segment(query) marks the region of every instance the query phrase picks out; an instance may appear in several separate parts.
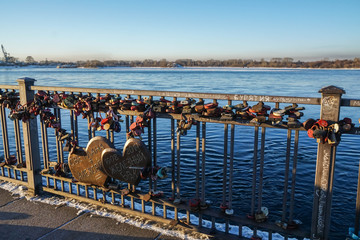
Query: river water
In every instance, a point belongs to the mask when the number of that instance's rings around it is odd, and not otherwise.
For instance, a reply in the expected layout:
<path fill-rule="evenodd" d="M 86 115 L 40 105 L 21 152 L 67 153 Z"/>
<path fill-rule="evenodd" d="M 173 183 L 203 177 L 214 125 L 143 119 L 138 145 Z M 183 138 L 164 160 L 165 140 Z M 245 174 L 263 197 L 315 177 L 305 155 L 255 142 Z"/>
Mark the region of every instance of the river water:
<path fill-rule="evenodd" d="M 126 89 L 182 91 L 214 93 L 245 94 L 309 97 L 320 97 L 319 91 L 323 86 L 334 85 L 342 88 L 347 92 L 342 98 L 355 98 L 360 99 L 360 70 L 275 69 L 213 68 L 177 68 L 173 69 L 153 68 L 119 68 L 83 69 L 29 68 L 4 68 L 0 69 L 0 84 L 17 84 L 16 79 L 23 77 L 29 77 L 37 80 L 35 84 L 40 86 L 57 86 Z M 358 167 L 360 158 L 358 137 L 350 135 L 343 135 L 337 153 L 333 194 L 333 203 L 331 233 L 331 239 L 343 239 L 347 232 L 348 227 L 353 226 L 355 215 L 355 207 Z M 281 218 L 286 146 L 286 131 L 277 129 L 267 129 L 266 134 L 263 197 L 263 206 L 269 207 L 270 215 L 270 220 L 274 221 Z M 249 127 L 237 126 L 235 130 L 233 205 L 236 214 L 245 215 L 250 211 L 253 152 L 253 128 Z M 310 225 L 312 205 L 317 145 L 316 141 L 307 137 L 305 132 L 301 132 L 300 136 L 296 182 L 294 219 L 299 219 L 304 223 L 304 227 Z M 223 127 L 218 124 L 207 124 L 206 187 L 206 199 L 210 200 L 215 207 L 220 206 L 222 193 L 223 139 Z M 195 183 L 195 126 L 181 141 L 181 191 L 183 197 L 190 198 L 194 196 Z M 169 166 L 171 162 L 170 139 L 170 126 L 168 120 L 157 119 L 158 139 L 157 159 L 160 166 Z M 351 117 L 358 127 L 360 112 L 355 108 L 343 108 L 340 117 Z M 320 106 L 305 106 L 303 121 L 310 117 L 318 119 Z M 158 180 L 158 189 L 164 191 L 168 196 L 171 191 L 171 179 Z M 86 145 L 87 139 L 87 131 L 82 131 L 80 135 L 80 145 Z M 125 134 L 121 134 L 116 148 L 122 149 Z M 139 185 L 146 188 L 144 184 Z"/>

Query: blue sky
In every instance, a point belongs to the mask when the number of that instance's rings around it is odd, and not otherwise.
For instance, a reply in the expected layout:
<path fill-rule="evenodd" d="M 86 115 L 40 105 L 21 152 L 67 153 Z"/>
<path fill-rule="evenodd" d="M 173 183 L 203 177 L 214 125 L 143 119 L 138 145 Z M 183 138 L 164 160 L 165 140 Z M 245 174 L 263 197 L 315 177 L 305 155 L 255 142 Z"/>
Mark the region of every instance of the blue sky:
<path fill-rule="evenodd" d="M 29 55 L 38 60 L 50 59 L 59 60 L 79 60 L 98 59 L 102 60 L 119 59 L 127 60 L 158 59 L 164 58 L 171 60 L 183 58 L 202 59 L 230 59 L 234 58 L 253 59 L 280 57 L 291 57 L 297 60 L 338 59 L 360 57 L 360 0 L 339 1 L 305 0 L 300 1 L 282 0 L 235 0 L 231 1 L 193 0 L 174 1 L 168 0 L 159 1 L 141 0 L 124 1 L 118 0 L 104 1 L 87 0 L 37 1 L 1 0 L 0 42 L 12 56 L 22 59 Z"/>

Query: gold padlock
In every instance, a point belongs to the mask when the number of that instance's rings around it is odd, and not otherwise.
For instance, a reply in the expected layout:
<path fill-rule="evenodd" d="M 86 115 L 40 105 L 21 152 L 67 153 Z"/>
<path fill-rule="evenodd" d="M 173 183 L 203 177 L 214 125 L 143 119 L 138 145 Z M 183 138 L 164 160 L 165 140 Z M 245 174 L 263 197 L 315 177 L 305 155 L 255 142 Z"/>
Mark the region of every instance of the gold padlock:
<path fill-rule="evenodd" d="M 111 128 L 111 124 L 107 123 L 105 125 L 104 123 L 103 129 L 105 130 L 109 130 Z"/>

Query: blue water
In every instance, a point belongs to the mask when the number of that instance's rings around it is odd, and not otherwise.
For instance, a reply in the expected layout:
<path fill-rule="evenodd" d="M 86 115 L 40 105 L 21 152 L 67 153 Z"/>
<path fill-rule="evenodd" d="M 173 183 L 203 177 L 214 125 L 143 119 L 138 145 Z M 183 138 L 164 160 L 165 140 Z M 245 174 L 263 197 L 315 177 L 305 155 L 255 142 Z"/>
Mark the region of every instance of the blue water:
<path fill-rule="evenodd" d="M 346 92 L 344 98 L 360 98 L 360 70 L 321 70 L 299 69 L 254 69 L 232 68 L 186 68 L 178 69 L 146 68 L 65 69 L 47 68 L 0 68 L 0 84 L 17 84 L 16 79 L 22 77 L 30 77 L 37 80 L 35 85 L 124 89 L 181 91 L 219 93 L 314 97 L 320 97 L 319 91 L 323 86 L 334 85 L 343 88 Z M 355 217 L 355 206 L 358 168 L 360 157 L 358 145 L 359 137 L 350 135 L 342 135 L 342 143 L 338 147 L 334 182 L 331 239 L 343 239 L 349 226 L 353 226 Z M 286 131 L 277 129 L 267 129 L 266 134 L 263 196 L 263 203 L 270 211 L 270 220 L 274 221 L 281 218 L 286 146 Z M 254 132 L 252 127 L 237 126 L 235 130 L 235 139 L 233 201 L 233 206 L 236 214 L 245 215 L 250 211 L 253 152 L 253 136 Z M 311 216 L 317 144 L 315 140 L 307 137 L 305 132 L 300 132 L 300 137 L 296 180 L 295 205 L 294 218 L 303 221 L 305 229 L 311 223 Z M 223 126 L 218 124 L 207 124 L 206 187 L 206 199 L 211 200 L 216 208 L 220 205 L 222 193 L 223 139 Z M 183 197 L 190 198 L 194 196 L 195 188 L 195 126 L 181 140 L 181 191 Z M 169 166 L 171 162 L 170 137 L 170 125 L 167 119 L 157 119 L 158 139 L 157 160 L 159 166 Z M 359 110 L 355 108 L 342 108 L 341 117 L 351 117 L 358 127 Z M 309 118 L 318 118 L 320 107 L 307 105 L 302 120 Z M 162 190 L 168 195 L 171 190 L 171 179 L 158 180 L 158 189 Z M 125 139 L 125 131 L 115 135 L 116 147 L 121 150 Z M 87 142 L 87 131 L 80 132 L 80 145 L 85 146 Z M 50 137 L 49 142 L 54 146 L 55 140 Z M 64 118 L 68 117 L 67 111 L 63 111 Z M 146 184 L 142 182 L 141 187 L 146 190 Z M 80 125 L 85 126 L 85 121 L 80 121 Z M 56 156 L 56 152 L 51 152 L 51 156 Z M 64 128 L 69 128 L 64 121 Z M 143 141 L 148 142 L 146 136 Z M 12 124 L 8 124 L 10 129 Z"/>

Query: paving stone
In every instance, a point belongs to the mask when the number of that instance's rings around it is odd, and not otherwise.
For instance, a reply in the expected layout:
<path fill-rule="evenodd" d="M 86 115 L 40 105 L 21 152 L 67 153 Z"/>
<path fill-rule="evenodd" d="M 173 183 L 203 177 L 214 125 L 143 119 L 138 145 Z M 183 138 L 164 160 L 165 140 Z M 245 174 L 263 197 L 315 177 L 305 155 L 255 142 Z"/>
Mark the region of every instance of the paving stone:
<path fill-rule="evenodd" d="M 13 201 L 17 198 L 12 196 L 11 196 L 10 192 L 9 192 L 5 190 L 0 188 L 0 207 L 7 204 L 8 203 Z"/>
<path fill-rule="evenodd" d="M 25 199 L 20 199 L 4 206 L 0 208 L 0 239 L 36 239 L 69 221 L 77 216 L 77 210 L 69 207 L 62 207 L 55 210 L 55 206 L 37 202 L 32 202 Z"/>

